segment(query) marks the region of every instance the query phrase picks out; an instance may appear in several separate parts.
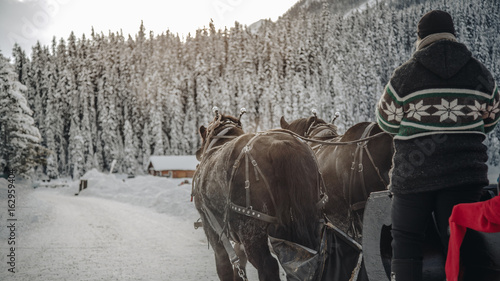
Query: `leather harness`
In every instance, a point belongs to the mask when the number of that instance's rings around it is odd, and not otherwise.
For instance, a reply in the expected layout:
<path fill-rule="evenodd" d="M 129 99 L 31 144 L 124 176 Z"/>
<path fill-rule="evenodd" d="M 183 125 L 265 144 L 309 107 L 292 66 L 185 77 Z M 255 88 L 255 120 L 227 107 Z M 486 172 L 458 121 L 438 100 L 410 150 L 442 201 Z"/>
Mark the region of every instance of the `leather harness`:
<path fill-rule="evenodd" d="M 368 157 L 379 178 L 385 187 L 387 185 L 374 161 L 372 156 L 367 146 L 369 141 L 366 141 L 358 143 L 354 154 L 354 158 L 351 167 L 349 186 L 353 186 L 355 179 L 355 173 L 356 165 L 358 168 L 358 172 L 364 198 L 368 198 L 368 192 L 365 184 L 363 172 L 364 171 L 363 162 L 363 156 L 365 153 Z M 366 204 L 366 200 L 353 203 L 352 196 L 352 189 L 344 186 L 344 194 L 348 193 L 348 197 L 351 208 L 354 211 L 360 210 L 364 208 Z M 370 123 L 365 129 L 360 139 L 367 138 L 375 126 L 376 123 Z M 345 189 L 348 189 L 347 193 Z"/>
<path fill-rule="evenodd" d="M 325 142 L 306 138 L 287 130 L 272 130 L 255 134 L 248 142 L 241 151 L 232 168 L 226 207 L 223 220 L 224 226 L 222 227 L 213 213 L 202 200 L 201 210 L 205 215 L 211 227 L 217 234 L 227 253 L 234 268 L 238 270 L 238 274 L 247 281 L 245 273 L 240 267 L 240 260 L 229 240 L 228 234 L 231 235 L 229 227 L 228 216 L 229 210 L 237 213 L 273 224 L 277 223 L 277 218 L 253 209 L 251 202 L 250 183 L 249 177 L 250 169 L 250 162 L 253 167 L 256 180 L 263 180 L 267 189 L 273 204 L 276 210 L 276 203 L 271 191 L 269 184 L 251 153 L 252 145 L 256 138 L 262 135 L 272 133 L 285 133 L 293 135 L 300 140 L 318 142 L 322 144 L 335 145 L 341 145 L 353 143 L 358 143 L 352 167 L 356 166 L 356 157 L 359 156 L 359 174 L 363 171 L 362 164 L 363 150 L 366 152 L 373 166 L 376 170 L 381 180 L 385 183 L 378 170 L 366 146 L 369 139 L 376 137 L 380 134 L 367 138 L 372 129 L 374 124 L 370 124 L 365 130 L 360 140 L 347 143 L 343 143 Z M 221 147 L 215 145 L 217 139 L 228 138 L 237 138 L 237 136 L 225 136 L 231 129 L 239 126 L 232 122 L 221 123 L 220 119 L 208 129 L 207 141 L 211 137 L 211 141 L 204 148 L 202 155 L 201 165 L 206 158 L 205 155 Z M 232 181 L 243 159 L 245 163 L 245 186 L 246 202 L 245 207 L 234 204 L 231 200 Z M 322 179 L 319 187 L 323 196 L 322 196 L 317 204 L 317 208 L 323 208 L 328 200 Z M 364 208 L 365 202 L 359 202 L 352 204 L 352 199 L 349 191 L 350 212 Z M 197 184 L 199 184 L 198 168 L 194 176 L 192 196 L 194 196 Z M 215 129 L 221 125 L 224 127 L 218 134 L 214 135 Z M 362 174 L 361 174 L 363 190 L 365 194 L 367 193 Z M 354 167 L 351 170 L 351 185 L 354 178 Z M 313 155 L 314 151 L 310 148 Z"/>
<path fill-rule="evenodd" d="M 356 228 L 352 219 L 351 218 L 355 216 L 355 212 L 365 209 L 366 200 L 355 202 L 353 202 L 352 193 L 352 187 L 357 176 L 358 177 L 361 185 L 361 191 L 363 192 L 364 198 L 368 198 L 368 193 L 365 182 L 363 173 L 364 169 L 363 164 L 363 158 L 365 154 L 370 161 L 371 165 L 376 172 L 381 182 L 386 186 L 388 185 L 381 174 L 379 169 L 376 165 L 370 152 L 367 146 L 369 141 L 380 136 L 388 134 L 383 132 L 370 136 L 370 134 L 376 123 L 372 122 L 367 126 L 358 140 L 342 142 L 337 142 L 342 136 L 335 137 L 336 132 L 336 128 L 333 124 L 321 123 L 316 125 L 314 121 L 306 131 L 304 137 L 298 136 L 302 139 L 314 143 L 318 143 L 313 148 L 316 154 L 322 149 L 323 145 L 349 145 L 356 144 L 356 148 L 354 154 L 349 175 L 349 185 L 343 187 L 344 196 L 349 203 L 348 218 L 351 222 L 350 230 L 357 236 L 360 232 Z M 325 130 L 329 130 L 333 134 L 311 139 Z M 358 215 L 358 220 L 362 219 Z M 322 139 L 331 139 L 326 141 Z"/>
<path fill-rule="evenodd" d="M 250 217 L 261 220 L 265 222 L 274 224 L 278 222 L 277 218 L 254 209 L 251 203 L 251 184 L 249 178 L 251 165 L 253 168 L 256 180 L 257 181 L 263 180 L 272 202 L 274 208 L 276 209 L 276 202 L 272 194 L 270 186 L 267 180 L 254 157 L 251 153 L 254 141 L 260 136 L 272 133 L 285 133 L 290 135 L 291 131 L 271 131 L 256 133 L 247 143 L 240 152 L 232 167 L 231 175 L 228 187 L 229 187 L 226 208 L 224 212 L 224 227 L 220 227 L 213 214 L 206 207 L 204 201 L 202 209 L 210 221 L 209 223 L 214 230 L 221 229 L 217 232 L 220 237 L 224 232 L 229 230 L 228 223 L 228 213 L 231 211 Z M 236 173 L 243 161 L 245 164 L 245 181 L 246 207 L 240 206 L 232 202 L 230 194 L 233 187 L 233 181 Z M 200 166 L 206 158 L 207 154 L 222 146 L 214 146 L 217 140 L 223 138 L 230 138 L 234 139 L 238 136 L 225 136 L 231 129 L 238 126 L 232 122 L 227 123 L 218 123 L 224 127 L 220 132 L 214 135 L 214 131 L 217 126 L 213 126 L 208 130 L 212 130 L 208 135 L 207 140 L 211 138 L 210 143 L 204 147 Z M 322 194 L 322 196 L 316 205 L 318 209 L 322 209 L 328 200 L 324 189 L 324 185 L 320 184 L 319 188 Z M 194 175 L 193 189 L 192 194 L 195 194 L 196 187 L 199 183 L 198 169 Z M 311 151 L 311 155 L 315 154 L 309 146 L 308 147 Z"/>

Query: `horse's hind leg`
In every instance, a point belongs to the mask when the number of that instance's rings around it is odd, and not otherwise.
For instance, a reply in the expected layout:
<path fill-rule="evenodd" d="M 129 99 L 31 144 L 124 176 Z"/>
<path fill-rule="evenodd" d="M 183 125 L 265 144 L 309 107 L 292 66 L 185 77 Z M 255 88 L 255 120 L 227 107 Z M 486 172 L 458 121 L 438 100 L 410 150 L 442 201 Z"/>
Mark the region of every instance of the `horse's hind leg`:
<path fill-rule="evenodd" d="M 241 240 L 245 247 L 245 251 L 247 255 L 248 261 L 257 269 L 259 278 L 260 281 L 280 281 L 279 272 L 279 267 L 278 263 L 275 258 L 271 254 L 268 244 L 268 239 L 267 234 L 263 235 L 259 235 L 259 237 L 245 237 Z"/>

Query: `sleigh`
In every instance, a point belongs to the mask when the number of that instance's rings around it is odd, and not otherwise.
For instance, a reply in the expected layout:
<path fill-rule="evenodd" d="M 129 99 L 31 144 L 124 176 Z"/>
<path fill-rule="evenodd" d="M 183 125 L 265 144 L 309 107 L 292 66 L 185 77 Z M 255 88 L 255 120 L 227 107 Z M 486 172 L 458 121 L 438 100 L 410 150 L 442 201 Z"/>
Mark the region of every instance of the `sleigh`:
<path fill-rule="evenodd" d="M 329 222 L 325 222 L 322 231 L 321 246 L 318 251 L 306 250 L 301 246 L 270 237 L 271 245 L 287 275 L 287 280 L 375 281 L 389 281 L 392 251 L 391 244 L 391 224 L 390 220 L 391 202 L 391 195 L 389 191 L 371 192 L 364 211 L 362 244 L 358 243 Z M 500 280 L 500 233 L 485 233 L 474 231 L 469 229 L 461 249 L 461 258 L 464 269 L 463 281 L 472 280 L 476 281 L 485 280 Z M 444 269 L 446 258 L 435 227 L 428 227 L 424 249 L 423 270 L 423 280 L 434 281 L 445 281 Z M 483 192 L 482 200 L 490 199 L 498 194 L 496 187 L 486 187 Z M 311 274 L 313 268 L 317 270 L 315 275 Z M 307 252 L 308 254 L 295 254 Z"/>

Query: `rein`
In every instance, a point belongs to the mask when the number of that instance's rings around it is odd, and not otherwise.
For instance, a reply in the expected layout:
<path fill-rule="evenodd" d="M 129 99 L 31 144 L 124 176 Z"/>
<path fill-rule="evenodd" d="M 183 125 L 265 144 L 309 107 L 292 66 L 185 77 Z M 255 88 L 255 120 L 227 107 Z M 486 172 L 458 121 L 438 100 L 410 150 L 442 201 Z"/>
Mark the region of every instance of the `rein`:
<path fill-rule="evenodd" d="M 362 138 L 357 140 L 349 141 L 345 142 L 325 141 L 314 139 L 302 136 L 294 132 L 290 131 L 286 129 L 273 129 L 269 131 L 277 131 L 286 132 L 291 134 L 298 138 L 299 138 L 305 141 L 321 144 L 326 145 L 350 145 L 368 141 L 379 137 L 387 134 L 389 134 L 385 132 L 381 132 L 371 136 Z"/>

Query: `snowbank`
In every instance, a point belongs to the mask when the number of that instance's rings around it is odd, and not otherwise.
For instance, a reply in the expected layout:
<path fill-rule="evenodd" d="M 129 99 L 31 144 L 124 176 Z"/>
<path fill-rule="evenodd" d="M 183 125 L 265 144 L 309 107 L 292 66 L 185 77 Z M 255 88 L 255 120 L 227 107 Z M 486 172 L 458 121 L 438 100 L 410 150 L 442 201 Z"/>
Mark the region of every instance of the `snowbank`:
<path fill-rule="evenodd" d="M 199 217 L 191 198 L 192 179 L 173 179 L 148 175 L 140 176 L 133 178 L 127 178 L 124 175 L 104 174 L 94 169 L 85 174 L 82 179 L 88 179 L 88 187 L 79 193 L 79 196 L 90 196 L 99 197 L 140 206 L 150 208 L 158 212 L 195 220 Z M 70 187 L 71 191 L 78 192 L 78 182 L 74 182 Z M 185 180 L 189 180 L 189 184 L 182 184 Z"/>

